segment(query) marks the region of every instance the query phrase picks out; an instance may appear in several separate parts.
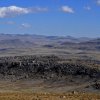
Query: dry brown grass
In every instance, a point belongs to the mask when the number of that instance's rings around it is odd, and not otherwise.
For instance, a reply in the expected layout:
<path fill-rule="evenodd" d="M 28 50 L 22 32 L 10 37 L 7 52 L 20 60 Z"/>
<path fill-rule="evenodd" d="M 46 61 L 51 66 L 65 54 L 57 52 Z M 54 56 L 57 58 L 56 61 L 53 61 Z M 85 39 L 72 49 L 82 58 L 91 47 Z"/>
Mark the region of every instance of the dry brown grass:
<path fill-rule="evenodd" d="M 100 94 L 94 94 L 86 93 L 88 94 L 84 93 L 72 93 L 62 94 L 48 93 L 0 93 L 0 100 L 100 100 Z"/>

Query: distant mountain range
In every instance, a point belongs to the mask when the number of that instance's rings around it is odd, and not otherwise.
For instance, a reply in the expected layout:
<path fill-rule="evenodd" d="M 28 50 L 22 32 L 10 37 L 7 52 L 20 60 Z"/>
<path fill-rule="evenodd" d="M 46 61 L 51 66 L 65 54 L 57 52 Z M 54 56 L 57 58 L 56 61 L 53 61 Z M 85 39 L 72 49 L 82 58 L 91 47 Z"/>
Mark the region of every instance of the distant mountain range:
<path fill-rule="evenodd" d="M 70 48 L 84 50 L 100 50 L 100 38 L 89 38 L 85 37 L 77 38 L 69 36 L 48 36 L 38 35 L 34 35 L 22 34 L 24 35 L 18 34 L 0 34 L 0 49 L 5 48 L 22 48 L 20 47 L 24 48 L 22 47 L 27 48 L 39 47 L 50 48 Z"/>

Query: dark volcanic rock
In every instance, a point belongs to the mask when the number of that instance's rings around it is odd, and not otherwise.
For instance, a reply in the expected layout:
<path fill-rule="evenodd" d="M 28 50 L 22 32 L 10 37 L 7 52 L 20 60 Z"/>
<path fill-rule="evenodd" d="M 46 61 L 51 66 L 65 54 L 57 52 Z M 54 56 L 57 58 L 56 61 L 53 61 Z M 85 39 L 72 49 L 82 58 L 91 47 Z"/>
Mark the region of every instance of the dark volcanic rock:
<path fill-rule="evenodd" d="M 59 63 L 64 60 L 62 59 L 57 57 L 52 55 L 53 56 L 38 56 L 40 57 L 34 56 L 26 56 L 16 57 L 18 56 L 12 57 L 4 57 L 0 58 L 0 75 L 4 77 L 4 78 L 8 78 L 10 79 L 12 77 L 16 79 L 20 79 L 29 78 L 33 79 L 35 78 L 50 79 L 54 79 L 54 78 L 58 79 L 63 77 L 68 78 L 69 76 L 76 77 L 82 77 L 80 78 L 88 77 L 90 79 L 96 78 L 96 79 L 100 78 L 100 70 L 96 68 L 91 68 L 91 67 L 76 63 L 71 62 L 67 62 Z"/>
<path fill-rule="evenodd" d="M 94 88 L 100 90 L 100 83 L 96 83 L 92 85 L 93 87 Z"/>

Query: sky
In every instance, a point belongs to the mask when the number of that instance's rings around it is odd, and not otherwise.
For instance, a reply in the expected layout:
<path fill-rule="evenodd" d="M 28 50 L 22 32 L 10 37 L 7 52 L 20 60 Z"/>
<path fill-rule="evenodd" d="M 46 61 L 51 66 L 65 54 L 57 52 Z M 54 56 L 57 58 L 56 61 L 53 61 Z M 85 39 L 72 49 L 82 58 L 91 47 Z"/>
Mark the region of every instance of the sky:
<path fill-rule="evenodd" d="M 11 34 L 34 34 L 39 35 L 58 36 L 65 36 L 84 37 L 100 37 L 100 0 L 0 0 L 0 33 Z"/>

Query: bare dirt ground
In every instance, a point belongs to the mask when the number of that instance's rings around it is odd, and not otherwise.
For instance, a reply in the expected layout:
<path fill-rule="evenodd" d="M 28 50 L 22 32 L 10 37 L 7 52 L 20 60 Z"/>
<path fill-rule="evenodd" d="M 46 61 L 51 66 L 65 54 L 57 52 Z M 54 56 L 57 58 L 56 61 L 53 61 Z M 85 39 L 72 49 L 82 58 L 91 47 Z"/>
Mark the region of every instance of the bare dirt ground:
<path fill-rule="evenodd" d="M 98 94 L 90 94 L 88 93 L 89 94 L 83 93 L 70 93 L 58 94 L 54 93 L 56 94 L 52 93 L 0 93 L 0 100 L 100 100 L 100 95 Z"/>
<path fill-rule="evenodd" d="M 54 87 L 50 87 L 45 85 L 45 84 L 43 85 L 41 80 L 37 81 L 25 81 L 9 82 L 6 81 L 5 83 L 4 81 L 0 82 L 0 100 L 100 100 L 100 92 L 98 91 L 90 92 L 92 91 L 91 89 L 89 93 L 85 91 L 81 89 L 83 88 L 89 85 L 90 84 L 85 84 L 78 86 L 69 86 L 71 87 L 65 86 L 61 86 L 57 85 Z M 38 81 L 38 85 L 37 83 Z M 92 82 L 91 84 L 93 84 Z"/>

